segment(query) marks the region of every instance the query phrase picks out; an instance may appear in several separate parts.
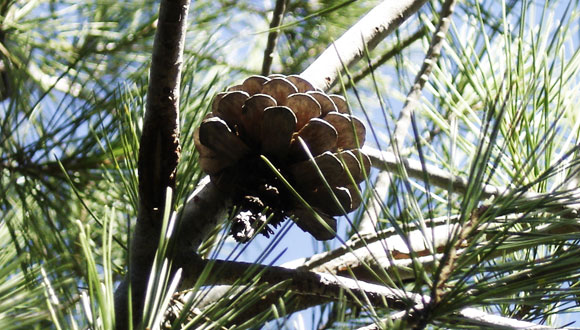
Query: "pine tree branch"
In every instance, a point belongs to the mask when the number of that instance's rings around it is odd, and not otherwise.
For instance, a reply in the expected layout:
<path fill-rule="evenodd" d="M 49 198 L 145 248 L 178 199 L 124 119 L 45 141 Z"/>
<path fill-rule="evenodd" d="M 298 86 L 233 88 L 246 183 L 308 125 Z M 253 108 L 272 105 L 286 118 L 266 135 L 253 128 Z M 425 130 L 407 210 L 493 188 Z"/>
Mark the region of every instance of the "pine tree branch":
<path fill-rule="evenodd" d="M 411 122 L 411 118 L 416 108 L 424 86 L 430 75 L 434 65 L 437 61 L 444 43 L 447 32 L 451 22 L 451 17 L 454 11 L 456 0 L 447 0 L 443 5 L 440 14 L 440 21 L 432 38 L 431 43 L 420 70 L 415 77 L 415 81 L 407 97 L 398 119 L 394 134 L 395 144 L 399 150 L 402 149 L 403 143 L 408 133 L 408 128 Z"/>
<path fill-rule="evenodd" d="M 175 188 L 175 175 L 180 153 L 179 134 L 179 108 L 181 69 L 189 4 L 189 0 L 163 0 L 160 4 L 158 24 L 154 41 L 146 108 L 140 145 L 138 164 L 139 186 L 139 209 L 131 247 L 128 276 L 121 284 L 115 293 L 116 319 L 116 329 L 127 329 L 130 321 L 135 325 L 140 322 L 149 274 L 159 239 L 167 187 Z M 129 284 L 131 288 L 132 312 L 133 319 L 129 320 L 128 300 Z"/>
<path fill-rule="evenodd" d="M 222 221 L 226 218 L 225 211 L 230 207 L 230 200 L 211 181 L 209 176 L 205 176 L 198 184 L 196 189 L 188 198 L 183 208 L 177 216 L 180 220 L 179 229 L 177 236 L 178 246 L 189 247 L 190 251 L 196 251 L 211 230 L 212 230 Z"/>
<path fill-rule="evenodd" d="M 239 279 L 252 274 L 259 278 L 259 282 L 272 284 L 288 282 L 288 286 L 283 289 L 299 294 L 338 299 L 343 293 L 350 294 L 353 300 L 380 306 L 386 302 L 390 308 L 404 309 L 422 303 L 422 297 L 416 294 L 397 289 L 325 273 L 314 272 L 267 265 L 257 265 L 253 263 L 226 261 L 221 260 L 204 261 L 205 265 L 211 263 L 214 270 L 210 279 L 211 283 L 205 284 L 231 285 L 238 284 Z M 191 274 L 184 269 L 183 275 Z"/>
<path fill-rule="evenodd" d="M 357 278 L 367 281 L 376 282 L 381 278 L 386 281 L 385 275 L 403 280 L 412 280 L 417 275 L 412 271 L 413 263 L 420 263 L 427 272 L 441 257 L 441 254 L 448 242 L 450 233 L 457 229 L 457 224 L 441 224 L 429 230 L 429 236 L 419 229 L 411 231 L 407 234 L 405 240 L 398 235 L 394 230 L 386 230 L 367 238 L 368 242 L 361 240 L 347 247 L 342 246 L 333 250 L 314 255 L 304 260 L 288 262 L 284 266 L 289 267 L 296 266 L 300 269 L 306 269 L 314 271 L 349 276 L 351 272 Z M 417 257 L 413 260 L 410 255 L 414 253 Z"/>
<path fill-rule="evenodd" d="M 386 306 L 397 309 L 405 309 L 411 306 L 421 306 L 421 296 L 401 290 L 334 275 L 267 265 L 219 260 L 205 260 L 198 261 L 196 266 L 186 265 L 183 272 L 184 283 L 193 283 L 199 276 L 198 272 L 205 266 L 211 266 L 212 275 L 203 285 L 213 285 L 209 292 L 197 293 L 197 295 L 206 297 L 202 304 L 194 306 L 198 308 L 202 308 L 222 299 L 229 299 L 223 295 L 225 294 L 229 297 L 239 292 L 237 288 L 246 286 L 249 278 L 255 281 L 254 285 L 265 284 L 271 286 L 283 283 L 277 290 L 261 298 L 256 306 L 250 306 L 232 322 L 239 324 L 263 312 L 266 306 L 276 302 L 280 297 L 290 291 L 298 299 L 293 306 L 297 311 L 316 305 L 331 301 L 336 301 L 345 297 L 352 303 L 359 305 Z M 177 297 L 179 301 L 187 301 L 186 297 Z"/>
<path fill-rule="evenodd" d="M 437 26 L 421 68 L 415 77 L 415 81 L 407 96 L 406 100 L 397 120 L 394 134 L 392 144 L 396 156 L 400 156 L 400 151 L 404 146 L 408 131 L 409 126 L 423 89 L 424 85 L 428 79 L 433 68 L 439 57 L 447 32 L 449 28 L 456 0 L 447 0 L 443 5 L 440 12 L 440 20 Z M 388 172 L 379 173 L 377 181 L 380 185 L 375 191 L 381 194 L 375 194 L 370 201 L 370 209 L 360 221 L 360 232 L 369 232 L 375 228 L 376 218 L 380 212 L 382 205 L 382 199 L 386 194 L 391 183 L 391 177 Z"/>
<path fill-rule="evenodd" d="M 382 151 L 368 147 L 364 147 L 363 151 L 368 155 L 371 160 L 372 166 L 381 170 L 400 175 L 400 167 L 404 168 L 408 177 L 420 180 L 428 179 L 430 184 L 445 189 L 451 188 L 453 193 L 466 194 L 469 184 L 468 180 L 463 177 L 452 174 L 433 165 L 427 165 L 423 168 L 421 162 L 403 157 L 398 157 L 392 152 Z M 518 200 L 523 203 L 525 202 L 536 203 L 543 200 L 547 201 L 554 199 L 553 194 L 547 193 L 524 192 L 506 187 L 500 187 L 488 184 L 484 184 L 481 188 L 481 199 L 504 196 L 517 196 Z M 563 217 L 572 219 L 580 217 L 578 211 L 567 198 L 561 198 L 561 202 L 554 202 L 546 206 L 547 209 Z"/>
<path fill-rule="evenodd" d="M 475 308 L 464 308 L 455 315 L 460 317 L 466 326 L 467 325 L 476 326 L 480 328 L 495 329 L 525 329 L 544 330 L 555 329 L 555 328 L 533 323 L 500 316 L 487 313 Z M 385 328 L 376 323 L 375 322 L 374 324 L 358 328 L 357 330 L 380 330 Z M 405 316 L 403 311 L 390 318 L 391 320 L 395 319 L 399 319 Z M 386 325 L 389 320 L 385 319 L 381 323 Z"/>
<path fill-rule="evenodd" d="M 368 234 L 356 240 L 351 240 L 336 249 L 317 254 L 306 258 L 301 258 L 285 263 L 283 267 L 330 273 L 349 277 L 353 275 L 358 279 L 370 282 L 383 281 L 389 280 L 385 276 L 402 280 L 414 280 L 416 275 L 412 270 L 413 264 L 420 263 L 422 269 L 429 271 L 441 259 L 452 234 L 457 232 L 458 226 L 457 222 L 459 216 L 448 218 L 444 217 L 428 220 L 428 224 L 434 226 L 426 233 L 415 225 L 406 235 L 404 241 L 392 227 L 377 233 Z M 474 236 L 484 231 L 486 237 L 492 237 L 500 235 L 510 238 L 504 243 L 514 247 L 508 249 L 504 248 L 486 255 L 484 259 L 489 260 L 499 256 L 537 246 L 539 241 L 529 241 L 529 244 L 522 244 L 522 240 L 528 237 L 550 237 L 556 235 L 564 235 L 561 240 L 566 240 L 576 233 L 580 233 L 580 224 L 576 221 L 555 221 L 550 224 L 524 230 L 514 230 L 506 231 L 505 216 L 500 216 L 497 221 L 489 221 L 472 232 Z M 461 255 L 471 240 L 471 237 L 460 244 L 461 249 L 457 249 L 457 255 Z M 477 244 L 482 246 L 487 243 L 484 239 Z M 415 259 L 411 259 L 411 254 L 417 255 Z M 471 261 L 480 262 L 482 258 Z"/>
<path fill-rule="evenodd" d="M 324 90 L 328 90 L 333 84 L 342 70 L 344 66 L 349 67 L 361 59 L 364 54 L 365 46 L 370 50 L 374 49 L 378 44 L 382 40 L 396 29 L 408 18 L 416 12 L 422 7 L 426 0 L 401 0 L 397 1 L 385 0 L 363 17 L 322 53 L 301 75 L 315 86 Z"/>
<path fill-rule="evenodd" d="M 277 291 L 282 295 L 290 290 L 295 296 L 308 297 L 315 306 L 325 301 L 336 301 L 342 298 L 342 293 L 352 303 L 363 306 L 370 305 L 374 307 L 386 305 L 392 309 L 405 311 L 410 310 L 414 313 L 420 313 L 430 301 L 429 297 L 362 281 L 330 274 L 249 263 L 218 260 L 207 260 L 200 263 L 212 266 L 212 276 L 206 285 L 218 285 L 212 294 L 211 299 L 206 299 L 203 304 L 195 307 L 202 308 L 224 298 L 224 294 L 232 295 L 231 287 L 222 285 L 240 285 L 239 280 L 250 276 L 258 278 L 258 282 L 273 285 L 280 283 L 287 283 Z M 495 327 L 502 326 L 512 328 L 551 329 L 548 327 L 540 326 L 530 322 L 526 322 L 486 313 L 474 308 L 465 308 L 453 314 L 461 320 L 461 324 Z M 193 275 L 193 278 L 197 278 L 197 271 L 202 268 L 198 266 L 191 272 L 184 271 L 184 276 Z M 259 303 L 260 307 L 257 311 L 262 311 L 265 304 L 270 298 L 265 296 Z M 254 314 L 247 310 L 243 315 L 244 319 L 251 318 Z M 310 304 L 306 301 L 300 307 L 305 308 Z M 186 299 L 177 297 L 177 300 L 185 301 Z M 237 324 L 244 320 L 236 319 Z M 180 313 L 179 309 L 173 313 Z M 286 312 L 293 312 L 287 309 Z"/>
<path fill-rule="evenodd" d="M 393 227 L 376 232 L 372 232 L 353 237 L 335 249 L 319 253 L 306 258 L 300 258 L 285 263 L 281 266 L 288 268 L 298 268 L 308 270 L 315 270 L 320 271 L 326 268 L 331 269 L 330 273 L 336 273 L 333 267 L 328 267 L 331 263 L 340 264 L 334 260 L 342 257 L 348 253 L 354 253 L 355 250 L 364 248 L 380 241 L 389 241 L 388 246 L 399 251 L 408 250 L 408 246 L 394 240 L 399 240 L 397 231 Z M 429 225 L 436 228 L 440 226 L 445 226 L 449 223 L 454 224 L 458 218 L 457 216 L 445 217 L 447 216 L 425 220 Z M 408 225 L 410 233 L 418 229 L 417 224 L 412 223 Z M 384 248 L 380 245 L 378 252 L 384 254 Z"/>
<path fill-rule="evenodd" d="M 286 0 L 277 0 L 274 10 L 270 27 L 270 31 L 268 35 L 267 44 L 266 48 L 264 52 L 264 56 L 261 74 L 264 76 L 268 76 L 269 75 L 273 59 L 273 55 L 274 49 L 276 45 L 279 33 L 278 27 L 281 25 L 286 7 Z"/>

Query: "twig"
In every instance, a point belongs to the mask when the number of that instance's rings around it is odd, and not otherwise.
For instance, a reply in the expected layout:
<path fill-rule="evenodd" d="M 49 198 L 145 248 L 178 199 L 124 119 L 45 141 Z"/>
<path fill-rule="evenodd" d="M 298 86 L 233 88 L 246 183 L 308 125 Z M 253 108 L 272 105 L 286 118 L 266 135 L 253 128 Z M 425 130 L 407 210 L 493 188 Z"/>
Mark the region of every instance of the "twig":
<path fill-rule="evenodd" d="M 399 166 L 403 167 L 409 177 L 420 180 L 428 179 L 430 184 L 445 189 L 452 188 L 454 193 L 465 194 L 469 184 L 468 180 L 460 176 L 452 174 L 433 165 L 427 165 L 423 168 L 421 162 L 403 157 L 398 157 L 392 152 L 382 151 L 368 147 L 364 147 L 363 151 L 368 155 L 371 160 L 373 167 L 399 175 Z M 548 193 L 522 192 L 504 187 L 500 187 L 488 184 L 484 184 L 481 188 L 481 199 L 493 197 L 507 196 L 516 195 L 520 202 L 532 202 L 536 203 L 543 200 L 550 200 L 554 198 Z M 563 217 L 570 218 L 577 218 L 579 215 L 578 210 L 571 205 L 571 202 L 563 198 L 562 202 L 545 206 L 551 211 Z"/>
<path fill-rule="evenodd" d="M 335 249 L 319 253 L 306 258 L 300 258 L 285 263 L 281 266 L 288 268 L 298 268 L 308 270 L 323 269 L 328 268 L 329 263 L 334 261 L 335 259 L 343 257 L 346 253 L 355 253 L 355 250 L 363 248 L 379 241 L 389 240 L 399 235 L 393 227 L 391 227 L 380 231 L 363 234 L 357 237 L 353 237 Z M 450 223 L 454 223 L 458 217 L 449 217 L 445 216 L 425 221 L 432 227 L 436 227 Z M 404 251 L 397 246 L 404 246 L 403 249 L 408 250 L 407 245 L 400 245 L 394 241 L 386 244 L 397 251 Z M 417 225 L 412 222 L 409 226 L 410 232 L 417 230 Z M 379 246 L 379 254 L 384 250 L 383 246 Z M 331 270 L 330 273 L 335 273 L 336 271 Z"/>
<path fill-rule="evenodd" d="M 378 281 L 377 275 L 395 276 L 402 280 L 413 280 L 416 275 L 411 269 L 414 263 L 421 264 L 421 268 L 429 271 L 442 256 L 450 236 L 458 227 L 456 221 L 460 218 L 456 216 L 450 219 L 445 217 L 429 220 L 429 225 L 434 225 L 429 230 L 429 236 L 419 229 L 415 228 L 406 234 L 409 245 L 404 241 L 394 229 L 390 228 L 377 233 L 365 235 L 358 240 L 352 241 L 333 250 L 288 262 L 282 265 L 284 267 L 315 271 L 348 276 L 352 273 L 356 278 L 372 282 Z M 492 259 L 498 256 L 536 246 L 536 242 L 532 241 L 528 244 L 521 244 L 522 239 L 531 236 L 573 235 L 580 232 L 580 223 L 573 221 L 558 221 L 535 228 L 505 232 L 505 216 L 501 216 L 497 222 L 493 221 L 473 231 L 473 236 L 484 230 L 488 237 L 501 233 L 515 239 L 520 244 L 513 244 L 513 248 L 499 250 L 486 256 L 486 259 Z M 460 256 L 470 240 L 466 240 L 461 244 L 461 248 L 455 252 Z M 419 257 L 411 259 L 411 251 Z M 474 259 L 475 262 L 482 259 Z"/>
<path fill-rule="evenodd" d="M 420 70 L 416 75 L 414 84 L 408 94 L 404 105 L 397 120 L 394 134 L 392 144 L 396 156 L 399 157 L 407 136 L 412 114 L 417 106 L 420 95 L 425 83 L 428 79 L 434 65 L 437 61 L 450 24 L 450 20 L 453 13 L 455 2 L 454 0 L 449 0 L 444 3 L 440 13 L 440 21 L 432 38 L 431 43 Z M 378 214 L 367 212 L 361 220 L 361 230 L 373 229 L 375 221 L 372 218 Z M 376 188 L 382 193 L 387 190 L 391 182 L 391 177 L 389 173 L 380 173 L 376 181 L 385 186 Z M 373 210 L 379 210 L 382 206 L 382 202 L 379 197 L 371 198 L 370 207 Z"/>
<path fill-rule="evenodd" d="M 378 43 L 402 24 L 406 19 L 419 10 L 427 0 L 401 0 L 397 1 L 385 0 L 373 9 L 346 32 L 323 52 L 301 75 L 315 86 L 324 90 L 328 90 L 333 84 L 345 65 L 348 67 L 360 60 L 364 53 L 365 45 L 370 50 L 374 49 Z"/>
<path fill-rule="evenodd" d="M 175 175 L 180 152 L 179 135 L 179 96 L 182 60 L 189 4 L 189 0 L 180 0 L 176 1 L 162 0 L 160 4 L 158 25 L 154 42 L 145 116 L 140 144 L 138 167 L 139 177 L 139 208 L 135 230 L 131 245 L 129 274 L 119 287 L 115 293 L 116 323 L 117 329 L 127 329 L 130 321 L 136 325 L 141 319 L 148 277 L 159 239 L 166 191 L 167 187 L 175 188 Z M 128 291 L 129 283 L 131 287 L 131 295 L 133 320 L 128 319 L 129 312 Z"/>
<path fill-rule="evenodd" d="M 413 263 L 420 263 L 427 272 L 435 261 L 439 260 L 452 232 L 458 228 L 456 224 L 443 224 L 429 230 L 433 235 L 426 235 L 422 230 L 416 230 L 409 232 L 404 240 L 396 232 L 381 233 L 381 236 L 390 234 L 387 238 L 350 249 L 346 253 L 343 248 L 338 255 L 332 251 L 315 255 L 309 258 L 299 269 L 308 269 L 314 271 L 346 275 L 351 272 L 359 279 L 376 282 L 377 276 L 385 274 L 405 280 L 414 279 L 416 274 L 412 270 Z M 297 262 L 285 263 L 285 266 L 297 265 Z M 411 257 L 412 252 L 418 256 L 414 261 Z M 436 251 L 431 251 L 431 247 L 435 247 Z M 335 255 L 331 260 L 328 255 Z"/>
<path fill-rule="evenodd" d="M 264 52 L 264 56 L 261 75 L 265 76 L 269 75 L 273 58 L 273 52 L 276 45 L 279 32 L 277 28 L 281 25 L 283 18 L 286 6 L 286 0 L 277 0 L 274 10 L 270 27 L 270 31 L 268 35 L 267 43 L 266 48 Z"/>
<path fill-rule="evenodd" d="M 403 108 L 398 119 L 394 135 L 396 141 L 399 140 L 403 141 L 407 134 L 408 129 L 411 120 L 411 116 L 415 109 L 419 100 L 424 85 L 428 79 L 434 65 L 438 59 L 450 24 L 456 1 L 454 0 L 447 0 L 443 5 L 440 14 L 440 21 L 434 34 L 428 51 L 421 68 L 416 76 L 414 84 L 408 94 Z M 395 142 L 398 148 L 401 149 L 403 143 Z"/>

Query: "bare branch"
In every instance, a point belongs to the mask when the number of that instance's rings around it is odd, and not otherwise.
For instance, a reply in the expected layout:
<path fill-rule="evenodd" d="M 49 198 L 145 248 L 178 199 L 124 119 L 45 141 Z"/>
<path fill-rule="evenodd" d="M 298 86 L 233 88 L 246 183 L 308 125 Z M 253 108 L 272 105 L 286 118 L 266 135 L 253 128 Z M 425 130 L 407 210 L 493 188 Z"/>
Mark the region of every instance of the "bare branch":
<path fill-rule="evenodd" d="M 428 229 L 428 234 L 421 229 L 415 228 L 406 234 L 406 240 L 403 240 L 393 228 L 386 229 L 380 232 L 366 235 L 356 240 L 350 240 L 344 245 L 333 250 L 320 253 L 307 258 L 303 258 L 285 263 L 282 267 L 295 268 L 347 276 L 354 276 L 359 279 L 372 282 L 389 280 L 386 276 L 398 278 L 402 280 L 413 280 L 416 274 L 412 270 L 413 264 L 421 264 L 421 268 L 429 271 L 443 255 L 452 233 L 456 232 L 459 225 L 455 222 L 460 218 L 456 216 L 450 218 L 444 217 L 433 219 L 426 222 L 434 226 Z M 576 220 L 558 221 L 534 228 L 523 230 L 505 231 L 506 221 L 504 215 L 497 221 L 488 222 L 474 230 L 474 235 L 484 230 L 487 235 L 492 237 L 498 234 L 508 235 L 513 242 L 513 248 L 500 250 L 485 256 L 488 260 L 504 254 L 526 249 L 540 244 L 536 241 L 529 241 L 529 244 L 522 244 L 522 240 L 529 235 L 541 236 L 566 235 L 580 232 L 580 224 Z M 462 255 L 471 238 L 461 243 L 461 249 L 457 249 L 457 255 Z M 486 241 L 482 241 L 476 244 L 485 245 Z M 412 253 L 416 255 L 415 259 L 411 258 Z M 561 239 L 568 239 L 567 235 Z M 474 259 L 475 262 L 482 259 Z M 510 243 L 509 239 L 506 244 Z"/>
<path fill-rule="evenodd" d="M 286 0 L 277 0 L 274 10 L 270 27 L 270 31 L 268 35 L 267 45 L 264 52 L 264 56 L 262 68 L 262 75 L 267 76 L 270 72 L 271 66 L 273 59 L 273 52 L 276 45 L 279 32 L 277 28 L 281 25 L 283 18 L 286 6 Z"/>
<path fill-rule="evenodd" d="M 369 50 L 374 49 L 378 43 L 400 26 L 409 17 L 419 10 L 427 0 L 401 0 L 397 1 L 385 0 L 363 17 L 320 55 L 301 75 L 315 86 L 327 91 L 333 84 L 345 65 L 349 67 L 361 59 L 364 53 L 365 43 Z"/>

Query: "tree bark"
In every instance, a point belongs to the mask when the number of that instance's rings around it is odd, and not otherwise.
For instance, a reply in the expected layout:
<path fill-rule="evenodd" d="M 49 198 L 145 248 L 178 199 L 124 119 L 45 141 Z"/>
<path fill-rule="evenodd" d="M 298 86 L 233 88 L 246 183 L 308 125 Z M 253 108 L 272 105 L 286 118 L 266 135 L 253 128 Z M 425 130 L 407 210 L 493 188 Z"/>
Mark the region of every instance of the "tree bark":
<path fill-rule="evenodd" d="M 179 107 L 181 68 L 183 60 L 183 52 L 189 2 L 188 0 L 163 0 L 160 4 L 158 24 L 154 42 L 147 97 L 147 102 L 139 153 L 138 164 L 139 188 L 139 205 L 136 225 L 130 247 L 128 274 L 115 293 L 116 329 L 127 329 L 130 321 L 136 326 L 141 320 L 144 300 L 150 270 L 158 244 L 164 208 L 173 205 L 165 205 L 166 191 L 168 187 L 174 189 L 176 170 L 180 154 L 179 133 Z M 129 285 L 131 289 L 131 310 L 129 310 Z M 129 320 L 129 311 L 133 319 Z"/>

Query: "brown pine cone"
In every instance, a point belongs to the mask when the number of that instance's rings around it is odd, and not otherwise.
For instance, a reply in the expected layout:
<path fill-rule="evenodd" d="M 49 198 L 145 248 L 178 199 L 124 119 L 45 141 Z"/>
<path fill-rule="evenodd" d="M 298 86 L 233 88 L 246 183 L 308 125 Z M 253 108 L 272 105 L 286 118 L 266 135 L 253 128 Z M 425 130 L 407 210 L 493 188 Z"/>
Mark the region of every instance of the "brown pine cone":
<path fill-rule="evenodd" d="M 365 139 L 365 127 L 360 120 L 349 114 L 347 103 L 343 97 L 336 95 L 326 95 L 299 76 L 273 75 L 269 77 L 251 76 L 240 85 L 230 87 L 226 92 L 218 94 L 213 100 L 212 111 L 203 121 L 195 134 L 195 145 L 200 154 L 200 163 L 202 168 L 219 188 L 231 194 L 234 204 L 241 209 L 234 221 L 231 232 L 238 241 L 247 241 L 259 230 L 267 236 L 273 232 L 269 226 L 275 227 L 287 217 L 291 217 L 301 229 L 310 233 L 319 241 L 335 238 L 336 222 L 333 216 L 343 215 L 356 209 L 361 202 L 358 186 L 370 169 L 370 159 L 359 150 Z M 297 197 L 260 156 L 265 156 L 301 198 Z"/>

